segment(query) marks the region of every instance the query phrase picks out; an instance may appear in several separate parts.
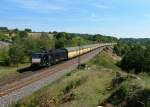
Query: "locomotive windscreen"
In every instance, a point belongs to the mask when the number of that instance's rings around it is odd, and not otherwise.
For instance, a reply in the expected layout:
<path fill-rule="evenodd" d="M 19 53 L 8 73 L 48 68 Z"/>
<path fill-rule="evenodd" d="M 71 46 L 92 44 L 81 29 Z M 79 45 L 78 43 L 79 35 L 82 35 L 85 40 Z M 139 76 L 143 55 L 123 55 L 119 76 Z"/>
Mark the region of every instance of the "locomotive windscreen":
<path fill-rule="evenodd" d="M 39 54 L 35 53 L 37 54 L 32 54 L 32 63 L 40 63 L 41 61 L 41 54 Z"/>

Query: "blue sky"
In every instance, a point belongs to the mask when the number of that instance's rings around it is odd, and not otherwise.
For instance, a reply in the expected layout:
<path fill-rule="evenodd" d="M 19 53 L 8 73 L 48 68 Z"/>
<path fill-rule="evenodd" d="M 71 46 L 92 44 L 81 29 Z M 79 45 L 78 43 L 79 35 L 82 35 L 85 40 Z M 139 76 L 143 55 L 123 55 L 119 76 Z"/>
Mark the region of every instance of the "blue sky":
<path fill-rule="evenodd" d="M 35 31 L 62 31 L 80 33 L 84 33 L 97 34 L 97 33 L 115 36 L 118 37 L 150 37 L 150 0 L 1 0 L 0 5 L 0 26 L 6 26 L 10 28 L 17 28 L 15 27 L 22 29 L 27 28 L 31 28 Z"/>

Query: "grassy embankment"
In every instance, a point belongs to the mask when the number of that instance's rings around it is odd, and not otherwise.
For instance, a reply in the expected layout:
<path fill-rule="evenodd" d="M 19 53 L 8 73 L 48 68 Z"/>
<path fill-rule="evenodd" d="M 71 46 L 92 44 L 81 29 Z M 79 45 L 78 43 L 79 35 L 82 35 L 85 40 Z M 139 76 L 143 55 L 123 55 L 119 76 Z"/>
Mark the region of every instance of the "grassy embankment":
<path fill-rule="evenodd" d="M 21 74 L 17 72 L 17 65 L 15 66 L 7 66 L 7 62 L 6 64 L 7 60 L 6 62 L 4 60 L 8 59 L 8 48 L 0 48 L 0 80 L 5 80 L 3 79 L 11 78 L 18 75 L 22 75 Z M 29 66 L 29 62 L 28 64 L 20 64 L 18 65 L 18 69 L 23 68 Z"/>
<path fill-rule="evenodd" d="M 76 70 L 72 73 L 67 75 L 63 78 L 61 79 L 49 86 L 45 87 L 31 96 L 25 98 L 16 105 L 16 107 L 52 107 L 50 106 L 59 107 L 95 107 L 100 103 L 101 103 L 110 96 L 113 91 L 113 89 L 111 90 L 110 88 L 112 79 L 115 78 L 116 72 L 121 70 L 115 65 L 116 61 L 116 57 L 111 54 L 107 54 L 107 52 L 103 52 L 102 54 L 96 57 L 91 61 L 86 65 L 88 65 L 88 69 L 80 70 Z"/>
<path fill-rule="evenodd" d="M 127 80 L 121 84 L 119 88 L 114 91 L 105 101 L 105 103 L 110 103 L 116 107 L 150 107 L 150 83 L 149 85 L 150 80 L 150 76 L 149 74 L 145 74 L 144 73 L 137 75 L 129 74 L 129 76 Z M 102 104 L 101 102 L 100 104 Z"/>
<path fill-rule="evenodd" d="M 149 81 L 150 83 L 149 75 L 145 74 L 141 74 L 137 75 L 129 74 L 127 77 L 127 73 L 123 72 L 115 65 L 119 58 L 110 52 L 103 52 L 103 53 L 96 57 L 87 64 L 88 65 L 88 69 L 76 70 L 72 73 L 67 75 L 63 78 L 48 86 L 43 88 L 32 95 L 22 100 L 12 107 L 96 107 L 96 106 L 110 103 L 116 107 L 120 107 L 122 104 L 122 107 L 149 107 L 150 103 L 150 86 Z M 116 77 L 116 72 L 120 72 L 120 73 L 125 79 L 126 80 L 114 87 L 112 86 L 113 82 L 112 82 Z"/>
<path fill-rule="evenodd" d="M 8 78 L 12 78 L 16 76 L 23 75 L 21 73 L 17 72 L 17 66 L 7 67 L 9 66 L 0 66 L 0 80 L 2 80 L 6 79 L 7 81 Z M 18 67 L 18 69 L 27 67 L 30 65 L 28 64 L 19 64 Z"/>

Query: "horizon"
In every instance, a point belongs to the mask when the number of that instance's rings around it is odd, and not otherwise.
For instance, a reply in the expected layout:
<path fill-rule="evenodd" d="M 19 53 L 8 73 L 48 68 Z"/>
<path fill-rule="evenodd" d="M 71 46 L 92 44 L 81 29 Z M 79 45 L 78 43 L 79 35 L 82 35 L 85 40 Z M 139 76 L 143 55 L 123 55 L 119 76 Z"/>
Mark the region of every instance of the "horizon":
<path fill-rule="evenodd" d="M 52 32 L 50 33 L 56 32 L 61 33 L 62 32 L 76 34 L 81 34 L 94 35 L 100 35 L 105 36 L 116 37 L 118 39 L 150 39 L 150 37 L 129 37 L 123 38 L 125 37 L 119 37 L 112 35 L 103 34 L 99 33 L 85 33 L 73 32 L 59 31 L 53 30 L 55 31 L 36 31 L 30 28 L 25 28 L 21 29 L 17 28 L 9 28 L 6 26 L 0 26 L 1 27 L 5 27 L 9 29 L 7 30 L 11 30 L 9 31 L 16 29 L 18 29 L 20 31 L 24 31 L 26 29 L 31 29 L 32 30 L 31 33 L 47 33 Z"/>
<path fill-rule="evenodd" d="M 148 28 L 150 27 L 150 8 L 148 4 L 150 4 L 150 1 L 146 0 L 141 1 L 137 0 L 121 0 L 123 1 L 115 0 L 106 1 L 104 0 L 84 0 L 82 1 L 78 0 L 74 1 L 64 0 L 12 0 L 1 0 L 0 9 L 0 26 L 5 26 L 12 29 L 13 28 L 23 29 L 28 28 L 32 29 L 33 31 L 42 32 L 56 31 L 61 32 L 71 32 L 85 34 L 99 34 L 117 37 L 118 38 L 149 38 L 150 32 Z"/>

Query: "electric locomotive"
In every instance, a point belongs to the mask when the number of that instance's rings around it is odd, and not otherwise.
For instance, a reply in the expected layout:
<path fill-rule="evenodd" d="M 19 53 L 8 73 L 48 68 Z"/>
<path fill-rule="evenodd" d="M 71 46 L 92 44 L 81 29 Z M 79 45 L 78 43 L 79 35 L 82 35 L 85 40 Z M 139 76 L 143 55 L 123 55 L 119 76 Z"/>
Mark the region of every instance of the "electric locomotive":
<path fill-rule="evenodd" d="M 46 67 L 47 65 L 47 67 L 55 64 L 59 62 L 64 61 L 68 59 L 68 53 L 66 49 L 64 48 L 62 49 L 57 49 L 49 50 L 45 52 L 37 53 L 32 54 L 32 65 L 30 66 L 35 67 L 39 66 L 38 67 L 40 66 L 41 67 Z"/>

